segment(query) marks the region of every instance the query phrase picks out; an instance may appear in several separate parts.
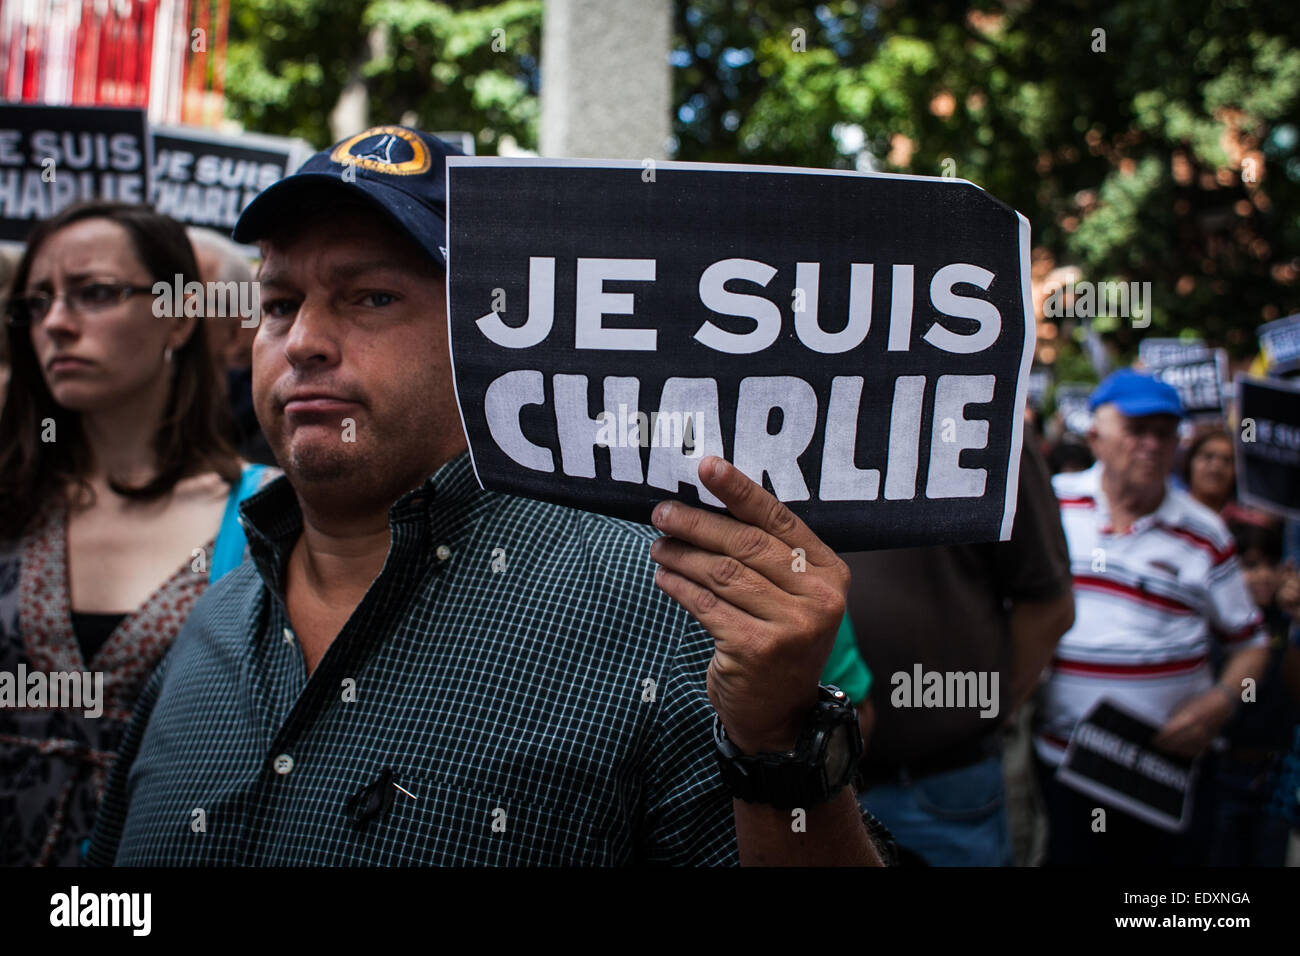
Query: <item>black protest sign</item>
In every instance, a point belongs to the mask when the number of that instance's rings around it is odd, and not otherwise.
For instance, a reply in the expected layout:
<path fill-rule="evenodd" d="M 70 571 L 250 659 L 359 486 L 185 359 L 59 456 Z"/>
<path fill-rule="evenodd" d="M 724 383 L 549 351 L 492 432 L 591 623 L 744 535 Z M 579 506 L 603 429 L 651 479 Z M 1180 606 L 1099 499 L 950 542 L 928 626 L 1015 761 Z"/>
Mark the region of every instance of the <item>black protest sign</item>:
<path fill-rule="evenodd" d="M 70 107 L 0 104 L 0 240 L 23 241 L 35 222 L 48 218 L 76 200 L 104 199 L 138 203 L 147 201 L 149 193 L 150 146 L 144 110 L 133 108 Z"/>
<path fill-rule="evenodd" d="M 1256 332 L 1267 366 L 1267 370 L 1270 375 L 1280 375 L 1300 370 L 1300 314 L 1296 314 L 1264 324 Z"/>
<path fill-rule="evenodd" d="M 1104 698 L 1075 727 L 1057 778 L 1074 789 L 1104 801 L 1148 823 L 1170 832 L 1182 832 L 1190 822 L 1192 786 L 1197 770 L 1191 761 L 1156 750 L 1150 743 L 1160 728 L 1138 715 Z"/>
<path fill-rule="evenodd" d="M 1057 386 L 1054 398 L 1056 412 L 1060 415 L 1065 432 L 1080 436 L 1086 435 L 1091 424 L 1091 412 L 1088 406 L 1090 395 L 1097 386 L 1085 383 L 1063 382 Z"/>
<path fill-rule="evenodd" d="M 1014 211 L 965 181 L 777 168 L 668 163 L 451 157 L 448 161 L 449 323 L 458 402 L 478 479 L 484 486 L 646 522 L 655 501 L 669 497 L 721 507 L 697 476 L 701 458 L 720 454 L 789 505 L 825 542 L 844 550 L 1007 539 L 1013 520 L 1028 374 L 1035 340 L 1028 286 L 1029 223 Z"/>
<path fill-rule="evenodd" d="M 1201 356 L 1188 359 L 1149 364 L 1150 373 L 1156 378 L 1175 388 L 1179 395 L 1185 415 L 1191 418 L 1221 418 L 1224 412 L 1225 400 L 1224 380 L 1226 376 L 1227 362 L 1226 351 L 1220 349 L 1212 351 L 1206 349 Z"/>
<path fill-rule="evenodd" d="M 298 141 L 283 138 L 246 134 L 226 136 L 175 127 L 160 127 L 153 130 L 154 160 L 151 202 L 158 211 L 189 225 L 204 226 L 228 233 L 245 207 L 263 189 L 292 172 L 309 151 Z"/>
<path fill-rule="evenodd" d="M 1238 376 L 1236 383 L 1240 424 L 1236 445 L 1238 495 L 1245 504 L 1300 519 L 1300 382 Z"/>
<path fill-rule="evenodd" d="M 1139 361 L 1148 368 L 1199 360 L 1209 355 L 1210 351 L 1203 341 L 1198 339 L 1190 340 L 1175 338 L 1145 338 L 1139 344 Z"/>
<path fill-rule="evenodd" d="M 1034 368 L 1029 375 L 1027 400 L 1030 407 L 1036 410 L 1042 410 L 1053 380 L 1053 375 L 1050 367 Z"/>

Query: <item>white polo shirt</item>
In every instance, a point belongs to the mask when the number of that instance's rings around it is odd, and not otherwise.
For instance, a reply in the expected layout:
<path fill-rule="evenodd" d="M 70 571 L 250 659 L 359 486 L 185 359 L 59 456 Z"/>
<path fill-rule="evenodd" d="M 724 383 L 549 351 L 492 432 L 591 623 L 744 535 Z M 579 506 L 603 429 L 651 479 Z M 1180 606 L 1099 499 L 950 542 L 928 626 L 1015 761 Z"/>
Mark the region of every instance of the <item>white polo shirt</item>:
<path fill-rule="evenodd" d="M 1070 556 L 1075 602 L 1075 624 L 1060 640 L 1040 706 L 1034 743 L 1037 754 L 1050 764 L 1059 764 L 1075 724 L 1101 697 L 1110 698 L 1162 725 L 1184 701 L 1211 688 L 1214 678 L 1207 658 L 1211 638 L 1235 648 L 1267 644 L 1261 614 L 1252 601 L 1239 566 L 1231 533 L 1214 512 L 1167 482 L 1165 498 L 1155 512 L 1138 519 L 1127 533 L 1117 534 L 1111 530 L 1108 504 L 1101 487 L 1102 464 L 1085 471 L 1053 477 Z"/>

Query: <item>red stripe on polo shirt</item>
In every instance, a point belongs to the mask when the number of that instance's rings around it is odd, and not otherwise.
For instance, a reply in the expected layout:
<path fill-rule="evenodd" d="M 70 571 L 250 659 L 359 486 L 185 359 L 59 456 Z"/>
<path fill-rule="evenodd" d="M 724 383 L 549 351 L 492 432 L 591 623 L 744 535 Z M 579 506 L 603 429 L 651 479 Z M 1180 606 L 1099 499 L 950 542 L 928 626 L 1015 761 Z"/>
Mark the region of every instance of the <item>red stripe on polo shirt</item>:
<path fill-rule="evenodd" d="M 1068 741 L 1054 735 L 1047 733 L 1041 733 L 1037 736 L 1045 742 L 1062 750 L 1068 749 Z"/>
<path fill-rule="evenodd" d="M 1065 508 L 1091 508 L 1095 507 L 1095 499 L 1091 497 L 1072 497 L 1058 499 L 1059 506 Z"/>
<path fill-rule="evenodd" d="M 1207 552 L 1211 555 L 1215 566 L 1223 563 L 1235 553 L 1235 542 L 1230 542 L 1223 548 L 1218 547 L 1210 538 L 1187 529 L 1173 526 L 1160 521 L 1154 526 L 1159 530 L 1187 541 Z"/>
<path fill-rule="evenodd" d="M 1079 661 L 1068 661 L 1057 658 L 1053 658 L 1053 668 L 1061 673 L 1103 676 L 1130 677 L 1166 675 L 1183 671 L 1192 671 L 1201 666 L 1207 659 L 1206 654 L 1198 657 L 1158 663 L 1130 664 L 1109 663 L 1105 664 Z"/>
<path fill-rule="evenodd" d="M 1262 617 L 1258 617 L 1247 625 L 1233 632 L 1225 632 L 1215 629 L 1215 633 L 1220 637 L 1223 642 L 1231 644 L 1243 641 L 1253 636 L 1258 630 L 1263 622 Z"/>
<path fill-rule="evenodd" d="M 1109 593 L 1132 600 L 1138 603 L 1179 614 L 1188 614 L 1195 613 L 1195 609 L 1180 601 L 1166 596 L 1142 590 L 1115 580 L 1088 575 L 1074 574 L 1073 579 L 1076 587 Z"/>

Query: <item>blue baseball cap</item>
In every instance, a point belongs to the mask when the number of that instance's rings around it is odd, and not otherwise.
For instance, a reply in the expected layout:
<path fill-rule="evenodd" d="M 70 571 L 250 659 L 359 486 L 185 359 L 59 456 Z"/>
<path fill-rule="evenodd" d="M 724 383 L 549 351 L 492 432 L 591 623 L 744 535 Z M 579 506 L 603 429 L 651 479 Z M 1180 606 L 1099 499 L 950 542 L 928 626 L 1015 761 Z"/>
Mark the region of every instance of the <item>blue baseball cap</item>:
<path fill-rule="evenodd" d="M 1152 377 L 1129 369 L 1124 369 L 1115 372 L 1102 381 L 1090 395 L 1088 406 L 1090 411 L 1094 411 L 1103 404 L 1114 403 L 1124 415 L 1131 417 L 1166 414 L 1182 418 L 1184 413 L 1178 392 L 1171 386 Z"/>
<path fill-rule="evenodd" d="M 330 192 L 357 197 L 369 202 L 418 244 L 442 269 L 446 266 L 445 233 L 446 180 L 445 157 L 464 154 L 460 149 L 425 132 L 402 126 L 387 125 L 369 128 L 313 155 L 293 173 L 268 186 L 244 209 L 231 234 L 237 242 L 250 243 L 265 237 L 286 220 L 286 214 L 307 198 L 317 198 Z"/>

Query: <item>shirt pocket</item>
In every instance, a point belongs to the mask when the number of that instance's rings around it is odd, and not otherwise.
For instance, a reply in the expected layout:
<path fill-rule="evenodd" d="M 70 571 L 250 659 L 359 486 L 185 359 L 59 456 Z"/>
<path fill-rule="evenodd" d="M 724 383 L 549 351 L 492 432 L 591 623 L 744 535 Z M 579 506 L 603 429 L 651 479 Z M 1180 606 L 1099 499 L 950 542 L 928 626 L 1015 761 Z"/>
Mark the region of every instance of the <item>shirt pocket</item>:
<path fill-rule="evenodd" d="M 469 782 L 426 773 L 398 773 L 395 783 L 408 792 L 395 790 L 391 808 L 362 826 L 354 827 L 357 865 L 500 866 L 554 866 L 612 864 L 605 842 L 596 838 L 594 822 L 585 814 L 517 789 L 479 787 Z"/>

